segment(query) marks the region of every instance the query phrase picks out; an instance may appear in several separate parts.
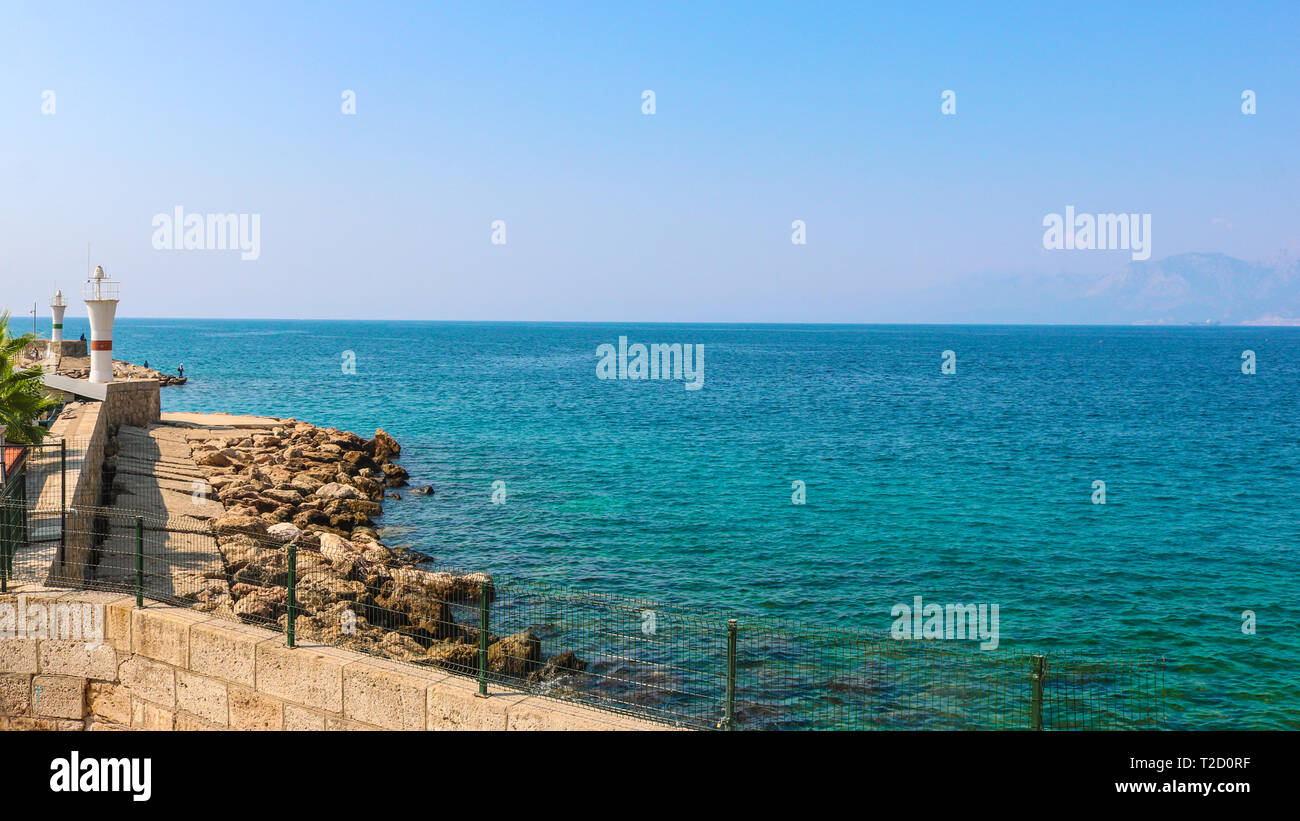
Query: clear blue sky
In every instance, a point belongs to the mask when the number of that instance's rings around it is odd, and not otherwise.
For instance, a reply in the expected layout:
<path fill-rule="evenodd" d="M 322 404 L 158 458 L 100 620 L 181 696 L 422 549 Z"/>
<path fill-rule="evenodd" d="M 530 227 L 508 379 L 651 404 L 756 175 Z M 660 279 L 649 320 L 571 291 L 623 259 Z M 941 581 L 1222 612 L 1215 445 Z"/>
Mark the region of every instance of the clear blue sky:
<path fill-rule="evenodd" d="M 1188 251 L 1214 251 L 1252 260 L 1300 247 L 1300 3 L 1004 5 L 791 3 L 536 4 L 107 4 L 7 3 L 0 33 L 0 302 L 16 310 L 58 285 L 79 294 L 87 244 L 123 285 L 122 315 L 525 320 L 922 321 L 927 292 L 939 283 L 993 273 L 1111 272 L 1129 261 L 1125 252 L 1044 252 L 1043 215 L 1065 209 L 1152 213 L 1155 259 Z M 188 211 L 261 214 L 261 258 L 247 263 L 234 252 L 154 250 L 151 219 L 178 204 Z M 789 243 L 794 219 L 807 222 L 808 245 Z M 507 246 L 489 243 L 494 219 L 507 222 Z M 1242 89 L 1256 91 L 1258 114 L 1241 114 Z M 957 115 L 939 113 L 944 89 L 957 92 Z M 344 89 L 357 92 L 356 116 L 339 112 Z M 657 114 L 641 114 L 642 90 L 656 92 Z M 56 113 L 41 113 L 44 90 L 55 91 Z"/>

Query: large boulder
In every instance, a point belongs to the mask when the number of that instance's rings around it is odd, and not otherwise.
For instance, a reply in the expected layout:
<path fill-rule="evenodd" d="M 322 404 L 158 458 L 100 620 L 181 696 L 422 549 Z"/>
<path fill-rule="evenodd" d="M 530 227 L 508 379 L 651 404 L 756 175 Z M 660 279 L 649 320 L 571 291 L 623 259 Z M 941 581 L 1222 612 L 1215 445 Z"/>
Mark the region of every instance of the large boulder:
<path fill-rule="evenodd" d="M 361 581 L 347 580 L 319 573 L 304 577 L 297 589 L 302 597 L 300 601 L 305 605 L 311 598 L 318 596 L 320 601 L 314 606 L 306 609 L 315 611 L 340 602 L 347 602 L 353 605 L 365 599 L 367 592 L 365 585 Z"/>
<path fill-rule="evenodd" d="M 284 521 L 277 524 L 272 525 L 267 528 L 267 535 L 276 541 L 283 543 L 291 542 L 301 534 L 300 528 L 288 521 Z"/>
<path fill-rule="evenodd" d="M 386 633 L 381 642 L 379 649 L 386 656 L 395 660 L 411 662 L 424 659 L 426 651 L 424 646 L 409 636 L 397 631 Z"/>
<path fill-rule="evenodd" d="M 325 532 L 320 534 L 321 554 L 332 562 L 342 562 L 353 561 L 361 556 L 361 551 L 350 541 L 332 533 Z"/>
<path fill-rule="evenodd" d="M 196 459 L 198 465 L 212 467 L 230 467 L 234 462 L 223 452 L 214 450 L 201 455 Z"/>
<path fill-rule="evenodd" d="M 320 526 L 329 524 L 330 517 L 322 511 L 308 508 L 301 510 L 295 514 L 292 519 L 292 523 L 301 529 L 305 530 L 312 526 Z"/>
<path fill-rule="evenodd" d="M 320 487 L 316 490 L 314 495 L 319 498 L 327 500 L 342 499 L 351 499 L 358 498 L 359 494 L 358 490 L 354 487 L 336 482 L 331 482 Z"/>
<path fill-rule="evenodd" d="M 361 476 L 356 476 L 351 479 L 351 484 L 362 494 L 367 498 L 371 500 L 378 501 L 383 498 L 383 485 L 377 480 Z"/>
<path fill-rule="evenodd" d="M 378 543 L 369 543 L 363 551 L 363 555 L 366 561 L 377 564 L 393 564 L 397 557 L 386 547 Z"/>
<path fill-rule="evenodd" d="M 173 587 L 178 598 L 189 602 L 207 603 L 213 601 L 216 597 L 224 595 L 228 597 L 229 589 L 224 571 L 176 570 L 172 575 Z"/>
<path fill-rule="evenodd" d="M 426 657 L 431 663 L 449 670 L 464 673 L 472 672 L 478 670 L 478 661 L 479 651 L 476 645 L 446 642 L 437 642 L 430 645 L 426 653 Z"/>
<path fill-rule="evenodd" d="M 374 438 L 365 443 L 365 451 L 375 459 L 381 461 L 399 456 L 402 448 L 391 436 L 381 429 L 377 429 Z"/>
<path fill-rule="evenodd" d="M 433 640 L 441 640 L 457 635 L 456 625 L 448 601 L 432 589 L 416 585 L 406 584 L 393 579 L 383 584 L 378 595 L 374 599 L 376 611 L 368 615 L 371 621 L 382 626 L 399 627 L 423 640 L 426 645 Z"/>
<path fill-rule="evenodd" d="M 478 604 L 480 599 L 480 591 L 486 584 L 490 602 L 493 598 L 490 577 L 482 573 L 458 575 L 446 572 L 428 571 L 412 567 L 399 567 L 391 569 L 391 577 L 398 584 L 421 589 L 433 597 L 457 604 Z"/>
<path fill-rule="evenodd" d="M 291 480 L 290 485 L 292 489 L 300 491 L 303 495 L 312 495 L 323 486 L 327 483 L 311 472 L 304 471 L 298 474 Z"/>
<path fill-rule="evenodd" d="M 238 534 L 259 535 L 265 535 L 267 527 L 266 522 L 258 517 L 228 512 L 212 521 L 212 527 L 217 536 Z"/>
<path fill-rule="evenodd" d="M 343 512 L 350 513 L 359 518 L 371 518 L 381 516 L 383 512 L 382 505 L 378 502 L 366 500 L 344 500 L 339 503 L 339 508 L 336 512 Z M 327 512 L 331 512 L 327 506 Z"/>
<path fill-rule="evenodd" d="M 243 584 L 257 586 L 284 587 L 287 583 L 287 555 L 282 549 L 263 548 L 253 550 L 246 554 L 248 560 L 235 570 L 232 564 L 231 582 L 234 585 Z"/>
<path fill-rule="evenodd" d="M 380 465 L 385 478 L 383 483 L 388 487 L 392 488 L 404 486 L 409 478 L 409 474 L 405 469 L 400 466 L 390 462 L 386 462 Z"/>
<path fill-rule="evenodd" d="M 569 650 L 561 653 L 548 660 L 544 667 L 532 674 L 530 678 L 534 681 L 551 681 L 559 679 L 575 679 L 579 681 L 583 678 L 579 675 L 587 669 L 587 663 L 578 657 L 573 651 Z"/>
<path fill-rule="evenodd" d="M 267 549 L 261 540 L 242 534 L 223 537 L 219 541 L 220 550 L 223 556 L 227 570 L 232 572 L 255 560 L 259 553 Z"/>
<path fill-rule="evenodd" d="M 341 458 L 347 466 L 349 470 L 355 473 L 363 469 L 378 470 L 380 465 L 372 458 L 363 451 L 359 450 L 345 452 Z"/>
<path fill-rule="evenodd" d="M 252 623 L 263 623 L 274 622 L 284 610 L 284 606 L 287 596 L 284 588 L 254 588 L 244 593 L 235 604 L 234 613 L 244 621 Z"/>
<path fill-rule="evenodd" d="M 365 445 L 366 441 L 356 434 L 348 431 L 342 431 L 330 430 L 326 442 L 342 451 L 361 451 Z"/>
<path fill-rule="evenodd" d="M 263 491 L 262 495 L 282 503 L 292 505 L 300 504 L 304 499 L 303 494 L 299 491 L 289 488 L 272 488 Z"/>
<path fill-rule="evenodd" d="M 488 670 L 514 678 L 526 678 L 539 669 L 542 661 L 541 643 L 539 637 L 531 630 L 527 630 L 504 637 L 488 648 Z"/>

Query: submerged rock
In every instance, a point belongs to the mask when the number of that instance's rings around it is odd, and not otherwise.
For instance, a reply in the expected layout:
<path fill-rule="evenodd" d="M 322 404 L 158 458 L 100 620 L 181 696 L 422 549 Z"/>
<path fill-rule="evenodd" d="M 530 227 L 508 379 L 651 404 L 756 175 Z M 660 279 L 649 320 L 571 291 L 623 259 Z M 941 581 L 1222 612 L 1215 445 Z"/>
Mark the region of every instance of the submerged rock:
<path fill-rule="evenodd" d="M 541 666 L 542 653 L 540 638 L 531 630 L 526 630 L 501 639 L 488 648 L 488 666 L 490 671 L 516 678 L 527 678 Z"/>

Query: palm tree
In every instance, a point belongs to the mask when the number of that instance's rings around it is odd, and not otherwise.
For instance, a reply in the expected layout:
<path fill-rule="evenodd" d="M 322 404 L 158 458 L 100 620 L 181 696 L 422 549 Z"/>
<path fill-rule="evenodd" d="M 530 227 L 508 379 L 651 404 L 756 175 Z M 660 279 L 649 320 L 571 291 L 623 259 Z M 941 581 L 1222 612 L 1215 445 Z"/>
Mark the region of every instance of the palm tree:
<path fill-rule="evenodd" d="M 36 418 L 57 404 L 44 393 L 43 373 L 39 366 L 23 369 L 16 367 L 22 351 L 35 340 L 34 334 L 13 337 L 8 329 L 9 313 L 5 311 L 0 314 L 0 426 L 7 426 L 6 440 L 18 443 L 38 444 L 48 431 L 36 423 Z"/>

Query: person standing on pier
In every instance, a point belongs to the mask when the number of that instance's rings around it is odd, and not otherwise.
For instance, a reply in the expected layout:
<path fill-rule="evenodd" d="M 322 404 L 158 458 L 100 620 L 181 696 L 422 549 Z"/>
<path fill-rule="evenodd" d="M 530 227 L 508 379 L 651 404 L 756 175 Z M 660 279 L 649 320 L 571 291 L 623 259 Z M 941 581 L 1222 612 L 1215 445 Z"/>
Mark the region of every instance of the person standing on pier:
<path fill-rule="evenodd" d="M 181 362 L 178 366 L 178 374 L 180 377 L 184 377 L 184 366 Z"/>

